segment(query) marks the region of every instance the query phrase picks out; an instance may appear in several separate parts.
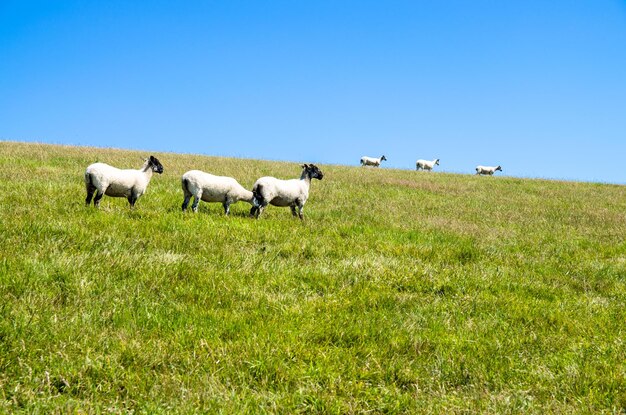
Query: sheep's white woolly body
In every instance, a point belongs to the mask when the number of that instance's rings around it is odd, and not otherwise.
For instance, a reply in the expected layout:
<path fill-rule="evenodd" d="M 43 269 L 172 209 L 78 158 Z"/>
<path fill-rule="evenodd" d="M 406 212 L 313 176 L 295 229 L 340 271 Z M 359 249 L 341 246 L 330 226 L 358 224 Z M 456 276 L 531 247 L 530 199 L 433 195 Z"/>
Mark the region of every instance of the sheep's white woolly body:
<path fill-rule="evenodd" d="M 132 190 L 136 188 L 138 193 L 143 193 L 147 187 L 152 175 L 152 169 L 145 172 L 137 170 L 127 169 L 123 170 L 116 168 L 104 163 L 96 163 L 89 166 L 86 171 L 86 174 L 91 175 L 91 179 L 96 187 L 100 190 L 100 188 L 104 190 L 105 195 L 115 197 L 130 197 Z"/>
<path fill-rule="evenodd" d="M 89 205 L 95 191 L 94 205 L 98 208 L 100 200 L 104 194 L 113 197 L 127 197 L 132 208 L 138 198 L 145 193 L 154 171 L 162 173 L 163 167 L 158 160 L 152 156 L 149 158 L 139 170 L 129 169 L 122 170 L 104 163 L 94 163 L 87 167 L 84 175 L 87 192 L 86 204 Z"/>
<path fill-rule="evenodd" d="M 501 166 L 484 166 L 478 165 L 475 170 L 477 175 L 492 175 L 497 171 L 502 171 L 502 170 Z"/>
<path fill-rule="evenodd" d="M 197 170 L 192 170 L 185 173 L 181 179 L 182 186 L 185 196 L 181 210 L 185 211 L 192 196 L 194 197 L 194 201 L 192 205 L 192 209 L 195 213 L 200 199 L 206 202 L 217 202 L 222 203 L 226 214 L 228 215 L 230 205 L 241 200 L 252 204 L 253 193 L 242 186 L 233 178 L 224 176 L 218 176 Z"/>
<path fill-rule="evenodd" d="M 436 159 L 431 161 L 427 160 L 420 159 L 416 161 L 416 169 L 419 170 L 426 170 L 431 171 L 434 167 L 435 165 L 439 165 L 439 159 Z"/>
<path fill-rule="evenodd" d="M 250 212 L 251 216 L 258 217 L 268 204 L 281 207 L 291 207 L 292 214 L 296 217 L 296 208 L 298 208 L 297 215 L 303 220 L 303 209 L 304 205 L 308 199 L 311 181 L 312 178 L 323 179 L 323 174 L 314 164 L 308 165 L 305 164 L 300 179 L 281 180 L 274 177 L 263 177 L 257 180 L 253 187 L 253 206 Z"/>
<path fill-rule="evenodd" d="M 282 180 L 272 177 L 261 177 L 255 184 L 255 188 L 262 188 L 263 197 L 268 200 L 271 205 L 282 207 L 290 206 L 299 200 L 303 203 L 307 200 L 310 187 L 310 179 L 300 179 Z"/>
<path fill-rule="evenodd" d="M 386 161 L 387 160 L 385 156 L 384 155 L 379 158 L 375 158 L 366 156 L 361 157 L 360 162 L 361 166 L 370 166 L 379 167 L 382 161 Z"/>

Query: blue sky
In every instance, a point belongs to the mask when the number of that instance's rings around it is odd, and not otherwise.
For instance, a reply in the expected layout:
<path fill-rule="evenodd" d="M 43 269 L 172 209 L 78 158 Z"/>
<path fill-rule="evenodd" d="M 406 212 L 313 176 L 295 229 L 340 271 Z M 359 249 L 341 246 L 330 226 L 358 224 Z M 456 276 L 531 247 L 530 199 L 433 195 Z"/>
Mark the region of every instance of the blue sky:
<path fill-rule="evenodd" d="M 279 160 L 356 165 L 361 155 L 387 156 L 385 167 L 414 168 L 416 158 L 441 158 L 440 171 L 471 173 L 477 164 L 502 165 L 506 175 L 626 183 L 626 2 L 605 0 L 433 1 L 293 1 L 55 1 L 1 0 L 0 5 L 0 140 L 32 141 L 179 152 Z"/>

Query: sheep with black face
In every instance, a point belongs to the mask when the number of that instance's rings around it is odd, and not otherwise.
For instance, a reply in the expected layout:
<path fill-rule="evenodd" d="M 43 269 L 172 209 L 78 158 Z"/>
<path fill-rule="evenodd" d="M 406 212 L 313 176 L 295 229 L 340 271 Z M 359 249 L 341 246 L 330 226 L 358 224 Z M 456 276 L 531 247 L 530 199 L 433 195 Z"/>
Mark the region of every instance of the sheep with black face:
<path fill-rule="evenodd" d="M 87 196 L 85 201 L 87 206 L 90 204 L 95 192 L 94 206 L 99 207 L 100 200 L 105 195 L 113 197 L 125 197 L 133 208 L 138 198 L 145 193 L 148 185 L 154 172 L 161 174 L 163 173 L 163 167 L 157 158 L 150 156 L 139 170 L 127 169 L 122 170 L 104 163 L 95 163 L 88 166 L 84 174 Z"/>
<path fill-rule="evenodd" d="M 268 204 L 276 206 L 285 207 L 289 206 L 293 215 L 303 219 L 303 208 L 309 196 L 309 191 L 312 179 L 322 180 L 323 174 L 321 170 L 313 164 L 305 164 L 301 166 L 303 170 L 299 179 L 283 180 L 272 177 L 263 177 L 257 180 L 254 185 L 252 190 L 253 194 L 252 207 L 250 213 L 252 217 L 258 218 Z"/>

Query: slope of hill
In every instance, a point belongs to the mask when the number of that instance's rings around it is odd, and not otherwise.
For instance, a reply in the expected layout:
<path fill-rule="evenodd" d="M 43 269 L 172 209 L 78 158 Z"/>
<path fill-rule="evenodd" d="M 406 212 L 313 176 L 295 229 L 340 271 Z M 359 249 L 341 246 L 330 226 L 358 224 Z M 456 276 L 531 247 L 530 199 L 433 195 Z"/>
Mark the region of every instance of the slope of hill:
<path fill-rule="evenodd" d="M 100 210 L 84 207 L 83 169 L 96 160 L 127 168 L 138 168 L 147 152 L 0 142 L 0 407 L 2 412 L 100 412 L 180 413 L 201 412 L 244 413 L 274 412 L 361 413 L 366 412 L 597 413 L 626 411 L 626 344 L 624 340 L 626 285 L 626 190 L 623 186 L 321 165 L 325 179 L 313 183 L 304 223 L 292 218 L 289 209 L 269 207 L 259 221 L 248 218 L 249 204 L 233 204 L 230 217 L 223 217 L 221 205 L 201 203 L 198 214 L 181 213 L 180 175 L 191 168 L 236 177 L 247 189 L 262 175 L 290 178 L 300 175 L 298 164 L 174 154 L 155 154 L 165 166 L 164 175 L 154 177 L 146 193 L 131 211 L 126 200 L 104 197 Z"/>

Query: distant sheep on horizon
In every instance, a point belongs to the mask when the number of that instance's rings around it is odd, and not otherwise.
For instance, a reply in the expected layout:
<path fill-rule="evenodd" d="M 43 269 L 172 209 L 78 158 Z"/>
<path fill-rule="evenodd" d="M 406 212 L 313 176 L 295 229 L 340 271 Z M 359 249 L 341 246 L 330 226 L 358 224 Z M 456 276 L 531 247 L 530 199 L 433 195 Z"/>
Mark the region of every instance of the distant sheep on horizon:
<path fill-rule="evenodd" d="M 482 166 L 480 165 L 476 167 L 476 175 L 488 175 L 492 176 L 496 171 L 502 171 L 502 169 L 500 165 L 496 166 Z"/>
<path fill-rule="evenodd" d="M 436 159 L 431 161 L 420 159 L 416 161 L 416 170 L 421 170 L 432 171 L 435 165 L 439 165 L 439 163 L 440 159 Z"/>
<path fill-rule="evenodd" d="M 380 158 L 376 158 L 365 156 L 361 157 L 360 162 L 361 166 L 368 166 L 379 167 L 382 161 L 386 161 L 387 160 L 385 156 L 383 154 Z"/>

